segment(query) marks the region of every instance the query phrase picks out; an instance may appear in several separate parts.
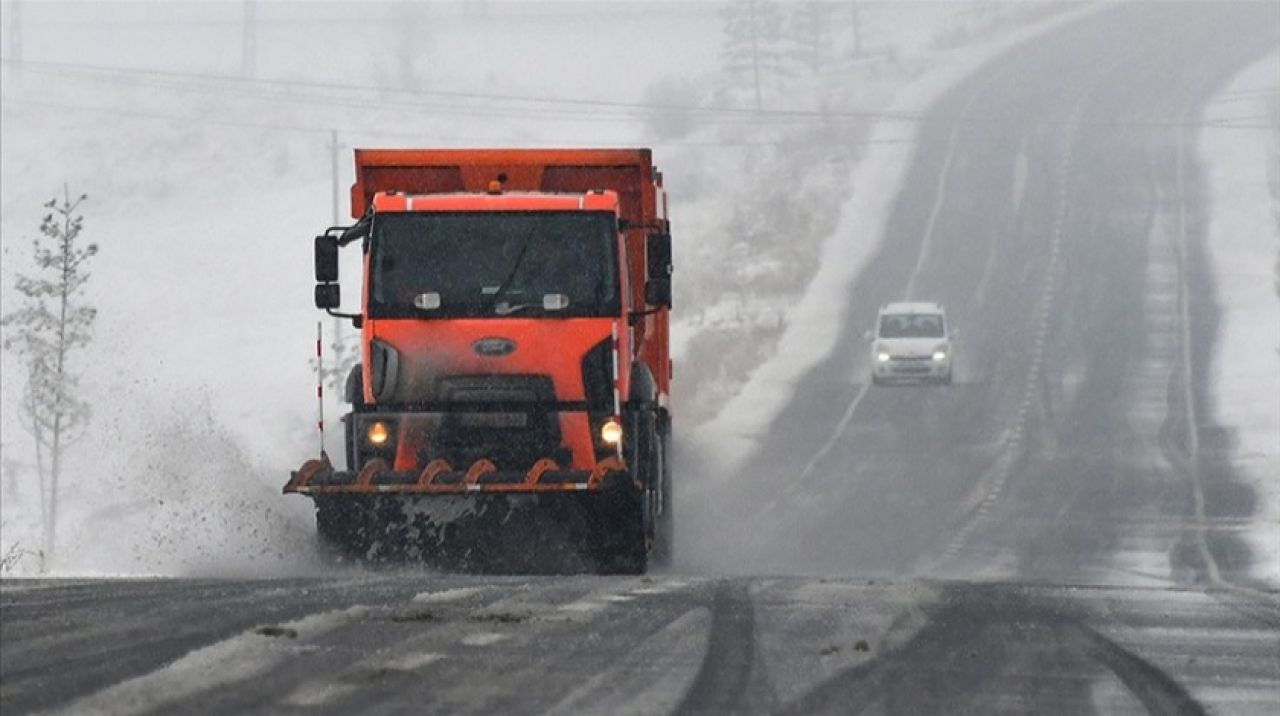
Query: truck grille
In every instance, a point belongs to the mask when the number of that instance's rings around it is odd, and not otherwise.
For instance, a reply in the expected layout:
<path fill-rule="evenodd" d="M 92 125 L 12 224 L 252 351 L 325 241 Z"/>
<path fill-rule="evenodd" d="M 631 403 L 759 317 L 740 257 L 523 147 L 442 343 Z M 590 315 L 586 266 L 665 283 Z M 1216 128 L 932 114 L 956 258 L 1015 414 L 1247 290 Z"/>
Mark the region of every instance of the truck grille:
<path fill-rule="evenodd" d="M 442 458 L 455 465 L 468 465 L 482 458 L 490 460 L 501 470 L 526 470 L 539 458 L 556 456 L 562 446 L 558 415 L 554 410 L 555 394 L 551 378 L 544 376 L 492 375 L 488 376 L 465 376 L 441 379 L 436 386 L 441 403 L 458 403 L 458 409 L 444 412 L 434 444 L 428 449 L 432 458 Z"/>

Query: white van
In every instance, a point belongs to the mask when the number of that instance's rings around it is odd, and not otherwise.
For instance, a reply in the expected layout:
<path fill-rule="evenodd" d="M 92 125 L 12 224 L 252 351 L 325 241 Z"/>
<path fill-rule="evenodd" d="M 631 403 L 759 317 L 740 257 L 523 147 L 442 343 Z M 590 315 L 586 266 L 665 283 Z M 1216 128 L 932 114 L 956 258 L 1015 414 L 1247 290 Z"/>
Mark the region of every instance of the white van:
<path fill-rule="evenodd" d="M 950 385 L 952 378 L 952 343 L 944 309 L 938 303 L 920 302 L 888 304 L 880 309 L 872 345 L 872 380 L 878 386 L 894 382 L 920 382 Z"/>

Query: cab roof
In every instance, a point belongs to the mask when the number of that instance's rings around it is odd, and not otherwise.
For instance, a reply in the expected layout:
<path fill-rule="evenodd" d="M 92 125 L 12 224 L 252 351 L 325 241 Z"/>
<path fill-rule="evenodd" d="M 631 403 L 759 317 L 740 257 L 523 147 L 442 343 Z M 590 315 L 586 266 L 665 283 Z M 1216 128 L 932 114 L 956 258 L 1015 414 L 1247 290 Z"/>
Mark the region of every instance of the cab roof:
<path fill-rule="evenodd" d="M 896 302 L 887 304 L 880 309 L 880 314 L 943 314 L 945 312 L 941 304 L 934 302 Z"/>
<path fill-rule="evenodd" d="M 409 194 L 397 192 L 378 192 L 372 197 L 375 212 L 436 212 L 459 211 L 604 211 L 617 212 L 619 205 L 619 195 L 611 189 L 581 193 L 520 192 L 498 191 L 487 193 L 451 193 Z"/>

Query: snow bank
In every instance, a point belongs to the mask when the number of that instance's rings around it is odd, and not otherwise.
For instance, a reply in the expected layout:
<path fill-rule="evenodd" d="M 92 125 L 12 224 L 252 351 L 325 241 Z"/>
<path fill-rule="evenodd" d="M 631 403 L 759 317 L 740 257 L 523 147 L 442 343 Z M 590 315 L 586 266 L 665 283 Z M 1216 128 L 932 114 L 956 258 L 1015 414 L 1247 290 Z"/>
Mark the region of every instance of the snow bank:
<path fill-rule="evenodd" d="M 1280 587 L 1280 88 L 1280 51 L 1245 69 L 1207 107 L 1202 120 L 1209 126 L 1200 133 L 1199 152 L 1206 167 L 1212 214 L 1207 234 L 1221 318 L 1212 366 L 1217 423 L 1234 431 L 1233 465 L 1238 474 L 1252 484 L 1258 496 L 1257 514 L 1250 522 L 1249 540 L 1255 556 L 1255 577 Z M 1251 125 L 1249 129 L 1214 128 L 1219 124 L 1227 128 L 1234 124 Z"/>

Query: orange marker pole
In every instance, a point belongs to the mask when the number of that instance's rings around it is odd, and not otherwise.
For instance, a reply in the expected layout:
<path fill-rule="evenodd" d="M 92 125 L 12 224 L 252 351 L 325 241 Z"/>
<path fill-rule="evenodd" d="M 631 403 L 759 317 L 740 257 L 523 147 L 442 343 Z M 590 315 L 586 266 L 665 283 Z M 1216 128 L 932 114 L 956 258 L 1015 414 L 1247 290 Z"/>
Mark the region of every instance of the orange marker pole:
<path fill-rule="evenodd" d="M 325 446 L 323 391 L 322 334 L 322 322 L 317 320 L 316 358 L 317 372 L 318 428 L 320 437 L 320 453 L 322 457 L 326 457 Z"/>

